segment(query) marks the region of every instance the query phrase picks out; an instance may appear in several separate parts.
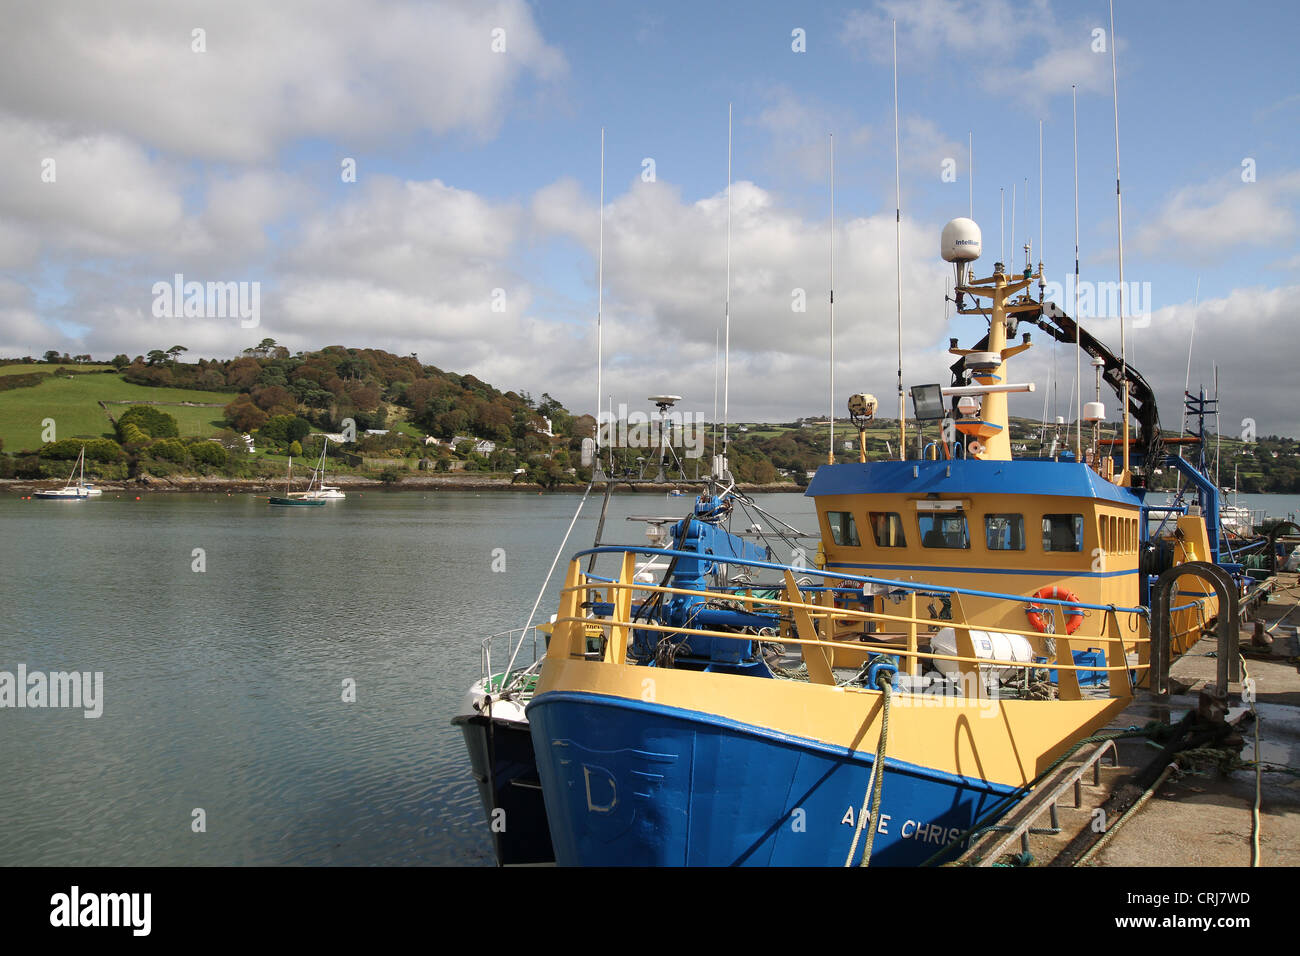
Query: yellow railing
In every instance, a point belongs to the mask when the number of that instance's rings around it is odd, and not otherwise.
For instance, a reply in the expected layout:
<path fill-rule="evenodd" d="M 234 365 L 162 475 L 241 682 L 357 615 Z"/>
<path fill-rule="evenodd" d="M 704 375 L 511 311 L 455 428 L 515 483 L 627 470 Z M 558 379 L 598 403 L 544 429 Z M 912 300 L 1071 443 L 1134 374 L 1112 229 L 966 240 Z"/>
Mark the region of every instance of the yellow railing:
<path fill-rule="evenodd" d="M 893 655 L 903 660 L 903 671 L 918 675 L 923 661 L 943 661 L 957 664 L 963 684 L 985 693 L 981 670 L 1012 668 L 1024 670 L 1056 669 L 1059 699 L 1081 700 L 1078 671 L 1103 671 L 1123 678 L 1109 680 L 1111 697 L 1130 697 L 1134 690 L 1128 674 L 1133 671 L 1140 686 L 1146 679 L 1150 658 L 1150 637 L 1146 616 L 1136 615 L 1136 629 L 1121 625 L 1120 614 L 1132 613 L 1122 608 L 1102 611 L 1098 634 L 1049 634 L 998 625 L 982 626 L 967 615 L 959 592 L 952 595 L 953 620 L 917 617 L 917 591 L 908 593 L 906 614 L 835 607 L 833 593 L 823 590 L 821 601 L 806 598 L 787 568 L 781 597 L 761 597 L 752 592 L 726 593 L 635 582 L 635 554 L 624 553 L 620 575 L 615 581 L 589 579 L 576 558 L 569 566 L 548 654 L 564 657 L 587 657 L 586 626 L 600 624 L 605 638 L 601 660 L 616 664 L 625 664 L 633 629 L 674 635 L 746 640 L 760 639 L 757 635 L 633 620 L 634 596 L 685 596 L 727 601 L 748 611 L 776 611 L 779 617 L 779 634 L 772 640 L 800 647 L 811 683 L 834 685 L 835 651 Z M 977 657 L 970 632 L 975 629 L 1028 637 L 1041 658 L 1047 656 L 1047 639 L 1055 640 L 1055 661 L 1030 663 Z M 834 638 L 848 626 L 871 623 L 898 626 L 901 643 L 872 639 L 870 633 L 850 642 Z M 944 654 L 920 650 L 922 628 L 953 627 L 957 654 Z M 1107 665 L 1075 664 L 1072 652 L 1096 646 L 1105 650 Z M 610 615 L 592 619 L 584 613 L 584 606 L 594 601 L 613 605 Z"/>

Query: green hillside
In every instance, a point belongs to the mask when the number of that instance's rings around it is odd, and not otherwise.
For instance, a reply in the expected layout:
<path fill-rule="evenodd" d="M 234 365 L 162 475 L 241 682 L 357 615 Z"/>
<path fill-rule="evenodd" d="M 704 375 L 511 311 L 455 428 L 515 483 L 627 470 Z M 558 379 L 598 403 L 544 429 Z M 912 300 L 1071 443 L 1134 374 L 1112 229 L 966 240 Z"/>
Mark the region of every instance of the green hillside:
<path fill-rule="evenodd" d="M 53 418 L 58 439 L 78 437 L 113 437 L 113 427 L 98 402 L 209 403 L 224 406 L 234 397 L 228 393 L 187 389 L 150 387 L 126 382 L 119 373 L 78 374 L 70 378 L 55 373 L 35 386 L 0 392 L 0 439 L 5 450 L 13 453 L 40 448 L 42 441 L 42 420 Z M 208 436 L 223 426 L 223 407 L 198 407 L 168 404 L 163 409 L 177 419 L 182 436 Z M 130 406 L 109 404 L 109 408 L 115 416 Z M 4 366 L 37 372 L 42 366 Z"/>
<path fill-rule="evenodd" d="M 113 369 L 113 365 L 105 364 L 79 364 L 66 366 L 61 364 L 31 363 L 11 363 L 0 366 L 0 376 L 16 375 L 65 373 L 72 372 L 78 373 L 90 371 L 95 372 Z"/>

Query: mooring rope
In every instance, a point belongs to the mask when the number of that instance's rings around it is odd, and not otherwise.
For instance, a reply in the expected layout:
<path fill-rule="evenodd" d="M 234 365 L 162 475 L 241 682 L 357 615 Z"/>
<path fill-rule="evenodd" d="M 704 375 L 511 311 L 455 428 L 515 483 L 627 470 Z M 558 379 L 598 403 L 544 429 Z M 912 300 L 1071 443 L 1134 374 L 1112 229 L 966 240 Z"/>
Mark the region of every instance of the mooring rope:
<path fill-rule="evenodd" d="M 867 823 L 881 808 L 880 798 L 882 792 L 891 704 L 892 673 L 881 670 L 876 681 L 882 692 L 882 725 L 877 748 L 862 807 L 846 862 L 845 867 L 852 866 L 862 832 Z M 873 824 L 868 830 L 862 859 L 858 865 L 862 867 L 869 866 L 876 828 Z"/>

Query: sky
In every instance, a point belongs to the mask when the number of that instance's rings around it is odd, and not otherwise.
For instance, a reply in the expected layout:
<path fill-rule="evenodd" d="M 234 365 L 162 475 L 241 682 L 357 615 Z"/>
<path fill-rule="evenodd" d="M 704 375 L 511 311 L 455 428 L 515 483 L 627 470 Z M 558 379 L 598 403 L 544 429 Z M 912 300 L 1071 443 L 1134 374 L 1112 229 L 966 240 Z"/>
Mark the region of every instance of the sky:
<path fill-rule="evenodd" d="M 1117 58 L 1127 357 L 1157 389 L 1165 431 L 1179 429 L 1184 381 L 1220 387 L 1223 432 L 1300 435 L 1293 380 L 1300 360 L 1300 72 L 1293 68 L 1300 4 L 1116 1 L 1113 36 L 1106 0 L 887 0 L 863 4 L 332 0 L 67 2 L 7 5 L 0 68 L 0 356 L 91 353 L 96 359 L 185 345 L 187 359 L 232 357 L 269 336 L 294 351 L 337 345 L 380 348 L 591 413 L 597 401 L 597 309 L 605 362 L 600 401 L 646 410 L 650 394 L 681 394 L 680 410 L 712 418 L 717 375 L 733 422 L 826 415 L 832 402 L 829 295 L 833 247 L 836 416 L 852 391 L 875 392 L 886 415 L 896 409 L 900 295 L 904 384 L 947 383 L 949 336 L 971 345 L 984 329 L 944 303 L 952 271 L 938 256 L 942 225 L 972 212 L 984 235 L 983 275 L 999 257 L 1021 266 L 1026 242 L 1054 284 L 1075 270 L 1073 96 L 1077 89 L 1078 239 L 1084 326 L 1119 351 L 1119 310 L 1103 307 L 1119 277 L 1112 50 Z M 1075 353 L 1040 334 L 1010 375 L 1039 389 L 1012 399 L 1012 415 L 1073 417 Z M 185 283 L 237 283 L 259 307 L 238 317 L 208 304 L 188 316 L 159 291 L 180 275 Z M 897 25 L 901 226 L 896 244 L 892 28 Z M 717 345 L 730 313 L 729 368 L 719 375 Z M 1048 289 L 1070 313 L 1074 293 Z M 834 141 L 834 230 L 828 162 Z M 731 198 L 728 203 L 728 111 L 731 115 Z M 1084 402 L 1094 387 L 1085 358 Z"/>

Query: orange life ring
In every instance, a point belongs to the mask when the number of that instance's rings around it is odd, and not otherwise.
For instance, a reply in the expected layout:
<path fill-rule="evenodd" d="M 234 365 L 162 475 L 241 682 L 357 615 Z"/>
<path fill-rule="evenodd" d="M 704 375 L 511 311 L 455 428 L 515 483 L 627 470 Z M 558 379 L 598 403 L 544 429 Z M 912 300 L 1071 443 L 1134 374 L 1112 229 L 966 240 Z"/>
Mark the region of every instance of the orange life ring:
<path fill-rule="evenodd" d="M 1026 610 L 1029 622 L 1039 633 L 1049 633 L 1049 626 L 1055 620 L 1051 608 L 1038 608 L 1031 605 Z M 1040 588 L 1032 597 L 1041 600 L 1056 600 L 1070 602 L 1078 602 L 1079 598 L 1072 592 L 1065 588 L 1054 585 Z M 1065 608 L 1067 634 L 1073 634 L 1081 625 L 1084 615 L 1083 609 L 1076 607 Z"/>

